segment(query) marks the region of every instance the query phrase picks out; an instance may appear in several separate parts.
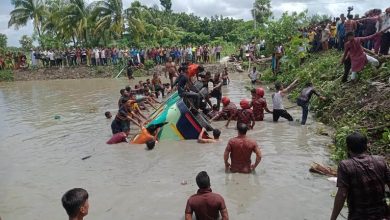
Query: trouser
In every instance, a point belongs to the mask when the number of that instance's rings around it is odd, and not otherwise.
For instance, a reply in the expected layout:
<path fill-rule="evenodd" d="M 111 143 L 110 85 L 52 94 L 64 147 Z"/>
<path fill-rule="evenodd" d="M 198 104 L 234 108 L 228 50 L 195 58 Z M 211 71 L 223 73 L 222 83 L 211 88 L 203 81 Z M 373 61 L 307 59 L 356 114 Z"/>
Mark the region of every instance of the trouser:
<path fill-rule="evenodd" d="M 216 60 L 219 61 L 220 61 L 221 57 L 219 56 L 221 56 L 220 52 L 217 52 L 216 55 Z"/>
<path fill-rule="evenodd" d="M 276 122 L 278 121 L 280 117 L 287 119 L 289 121 L 293 121 L 293 117 L 284 109 L 274 109 L 273 112 L 273 121 Z"/>
<path fill-rule="evenodd" d="M 328 41 L 324 41 L 323 43 L 322 41 L 322 50 L 327 51 L 328 49 L 328 45 L 329 47 Z"/>
<path fill-rule="evenodd" d="M 344 41 L 345 37 L 344 36 L 340 36 L 338 42 L 338 49 L 340 50 L 344 50 Z"/>
<path fill-rule="evenodd" d="M 342 82 L 347 82 L 349 73 L 351 68 L 351 61 L 349 57 L 344 61 L 344 74 L 342 80 Z"/>
<path fill-rule="evenodd" d="M 199 109 L 201 100 L 201 98 L 200 94 L 197 93 L 192 91 L 188 91 L 190 92 L 184 92 L 182 93 L 182 97 L 185 97 L 191 99 L 193 104 L 196 109 Z"/>
<path fill-rule="evenodd" d="M 376 67 L 380 66 L 379 65 L 379 61 L 373 57 L 370 56 L 366 54 L 367 59 L 370 64 Z M 355 80 L 357 77 L 357 73 L 356 71 L 352 71 L 351 80 Z"/>
<path fill-rule="evenodd" d="M 124 132 L 129 130 L 130 128 L 130 123 L 129 121 L 125 121 L 114 119 L 111 124 L 112 133 L 115 134 L 120 132 Z"/>
<path fill-rule="evenodd" d="M 302 116 L 301 125 L 305 125 L 307 120 L 309 109 L 309 103 L 308 101 L 304 101 L 300 99 L 298 99 L 297 101 L 298 107 L 299 105 L 302 109 Z"/>
<path fill-rule="evenodd" d="M 390 32 L 387 32 L 383 34 L 381 38 L 381 41 L 380 54 L 384 55 L 388 55 L 389 54 L 390 42 Z"/>

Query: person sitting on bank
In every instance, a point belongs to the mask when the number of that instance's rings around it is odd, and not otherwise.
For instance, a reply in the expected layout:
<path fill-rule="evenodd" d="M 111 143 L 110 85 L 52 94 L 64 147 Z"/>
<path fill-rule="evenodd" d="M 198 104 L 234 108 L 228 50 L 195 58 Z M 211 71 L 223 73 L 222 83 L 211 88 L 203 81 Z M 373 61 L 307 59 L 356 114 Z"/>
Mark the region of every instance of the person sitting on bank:
<path fill-rule="evenodd" d="M 322 96 L 316 91 L 311 82 L 308 82 L 305 87 L 301 92 L 300 95 L 297 100 L 297 105 L 301 107 L 302 107 L 302 116 L 301 125 L 305 125 L 307 120 L 309 109 L 309 103 L 312 96 L 314 94 L 320 98 L 321 100 L 325 100 L 326 98 Z"/>
<path fill-rule="evenodd" d="M 346 141 L 347 145 L 348 159 L 342 160 L 338 166 L 337 179 L 337 184 L 338 190 L 334 200 L 334 206 L 330 220 L 336 220 L 347 199 L 349 213 L 347 219 L 390 219 L 389 210 L 385 197 L 385 185 L 390 186 L 390 170 L 384 157 L 372 155 L 369 155 L 367 151 L 367 138 L 359 133 L 355 132 L 346 137 Z"/>
<path fill-rule="evenodd" d="M 201 171 L 196 177 L 196 182 L 199 188 L 198 192 L 190 197 L 187 202 L 185 213 L 185 220 L 191 220 L 194 212 L 197 220 L 204 220 L 219 219 L 219 213 L 221 216 L 222 220 L 229 220 L 228 213 L 223 197 L 219 194 L 213 193 L 210 187 L 210 179 L 206 171 Z"/>
<path fill-rule="evenodd" d="M 225 150 L 224 155 L 224 159 L 226 171 L 236 172 L 243 173 L 249 173 L 255 170 L 262 158 L 262 155 L 260 149 L 255 141 L 247 137 L 246 134 L 248 130 L 248 126 L 241 123 L 237 125 L 238 135 L 237 137 L 230 139 Z M 254 164 L 251 164 L 251 156 L 252 152 L 256 154 L 256 160 Z M 231 164 L 228 161 L 230 156 Z"/>
<path fill-rule="evenodd" d="M 61 200 L 62 204 L 68 215 L 69 219 L 70 220 L 83 220 L 83 218 L 87 215 L 88 215 L 89 206 L 88 197 L 89 197 L 88 193 L 85 189 L 79 188 L 75 188 L 68 191 L 63 195 Z"/>
<path fill-rule="evenodd" d="M 202 130 L 199 135 L 198 139 L 198 143 L 203 143 L 201 144 L 210 143 L 216 143 L 222 141 L 219 139 L 221 132 L 219 129 L 214 129 L 213 132 L 213 138 L 203 138 L 204 134 L 206 131 L 205 127 L 204 129 L 203 127 Z"/>

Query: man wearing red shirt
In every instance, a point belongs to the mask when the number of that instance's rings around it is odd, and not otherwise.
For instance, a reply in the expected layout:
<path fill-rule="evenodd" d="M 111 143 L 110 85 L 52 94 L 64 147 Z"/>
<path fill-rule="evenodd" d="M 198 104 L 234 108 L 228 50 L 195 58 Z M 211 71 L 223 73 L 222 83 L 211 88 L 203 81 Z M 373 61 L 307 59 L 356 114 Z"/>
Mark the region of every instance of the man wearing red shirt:
<path fill-rule="evenodd" d="M 249 127 L 245 124 L 238 124 L 237 127 L 238 132 L 238 136 L 234 138 L 230 139 L 224 153 L 224 159 L 226 170 L 230 170 L 231 172 L 248 173 L 253 172 L 260 162 L 262 157 L 260 149 L 255 141 L 250 139 L 246 137 L 246 133 Z M 252 152 L 256 154 L 256 159 L 255 163 L 251 165 L 251 156 Z M 231 159 L 231 164 L 228 162 L 229 156 Z"/>
<path fill-rule="evenodd" d="M 227 209 L 223 198 L 220 194 L 213 193 L 210 187 L 210 179 L 207 172 L 203 171 L 198 174 L 196 178 L 196 182 L 199 188 L 198 192 L 190 197 L 187 202 L 185 213 L 185 220 L 192 220 L 192 215 L 194 211 L 197 220 L 215 220 L 219 219 L 219 214 L 221 214 L 223 220 L 229 220 Z"/>
<path fill-rule="evenodd" d="M 355 80 L 357 76 L 357 72 L 360 72 L 368 62 L 372 64 L 377 67 L 379 66 L 379 61 L 376 59 L 368 55 L 363 51 L 362 42 L 372 39 L 378 35 L 379 35 L 388 30 L 390 27 L 388 28 L 376 33 L 376 34 L 364 37 L 354 37 L 354 33 L 352 32 L 348 32 L 346 36 L 346 42 L 344 48 L 344 54 L 341 60 L 341 64 L 343 64 L 346 59 L 348 54 L 351 60 L 351 65 L 352 73 L 351 80 Z"/>
<path fill-rule="evenodd" d="M 251 105 L 253 108 L 253 112 L 255 119 L 255 121 L 263 121 L 264 117 L 264 110 L 269 113 L 274 113 L 268 109 L 266 101 L 264 97 L 265 92 L 263 88 L 258 88 L 256 89 L 252 89 L 251 93 L 252 97 L 252 100 Z"/>

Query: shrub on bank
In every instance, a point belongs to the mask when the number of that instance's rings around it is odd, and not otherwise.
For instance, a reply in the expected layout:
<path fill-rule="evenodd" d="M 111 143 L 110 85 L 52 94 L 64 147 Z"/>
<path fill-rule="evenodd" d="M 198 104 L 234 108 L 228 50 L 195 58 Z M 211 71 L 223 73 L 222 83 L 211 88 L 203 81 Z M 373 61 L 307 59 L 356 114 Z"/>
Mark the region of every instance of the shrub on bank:
<path fill-rule="evenodd" d="M 8 69 L 6 70 L 0 70 L 0 81 L 13 81 L 14 77 L 12 70 L 8 70 Z"/>

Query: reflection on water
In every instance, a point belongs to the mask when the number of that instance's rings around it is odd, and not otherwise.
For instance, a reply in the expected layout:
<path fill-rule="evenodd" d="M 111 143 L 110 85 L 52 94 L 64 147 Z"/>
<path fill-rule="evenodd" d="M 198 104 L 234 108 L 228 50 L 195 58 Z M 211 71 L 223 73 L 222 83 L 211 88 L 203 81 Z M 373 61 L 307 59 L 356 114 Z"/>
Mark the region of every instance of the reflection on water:
<path fill-rule="evenodd" d="M 0 213 L 3 220 L 46 219 L 64 219 L 66 214 L 59 201 L 63 193 L 72 187 L 84 187 L 90 192 L 90 213 L 87 219 L 182 219 L 187 198 L 197 190 L 195 176 L 199 171 L 206 170 L 210 176 L 213 191 L 222 194 L 225 198 L 231 219 L 329 219 L 333 200 L 330 194 L 335 190 L 334 185 L 323 177 L 310 174 L 308 170 L 311 161 L 327 162 L 327 153 L 325 147 L 330 141 L 328 137 L 319 136 L 314 133 L 317 125 L 313 123 L 305 128 L 283 120 L 279 123 L 273 123 L 271 115 L 266 115 L 264 122 L 258 122 L 253 130 L 248 135 L 257 140 L 263 152 L 263 159 L 255 174 L 250 175 L 238 174 L 224 174 L 223 153 L 228 139 L 236 135 L 236 131 L 231 127 L 225 130 L 223 121 L 215 123 L 215 127 L 222 129 L 222 143 L 206 145 L 197 145 L 196 141 L 162 142 L 152 151 L 145 151 L 142 145 L 129 145 L 124 143 L 112 146 L 104 144 L 110 136 L 110 122 L 104 118 L 104 112 L 109 110 L 115 113 L 119 90 L 126 85 L 127 80 L 95 79 L 82 80 L 41 81 L 5 83 L 0 85 Z M 223 92 L 236 102 L 250 94 L 243 87 L 249 82 L 244 82 L 245 76 L 232 74 L 232 84 Z M 291 115 L 300 118 L 300 109 L 291 109 Z M 266 95 L 270 104 L 270 91 Z M 187 185 L 180 184 L 183 180 L 188 181 Z M 90 155 L 90 159 L 84 160 L 80 159 Z M 57 115 L 61 116 L 59 120 L 53 119 Z"/>

